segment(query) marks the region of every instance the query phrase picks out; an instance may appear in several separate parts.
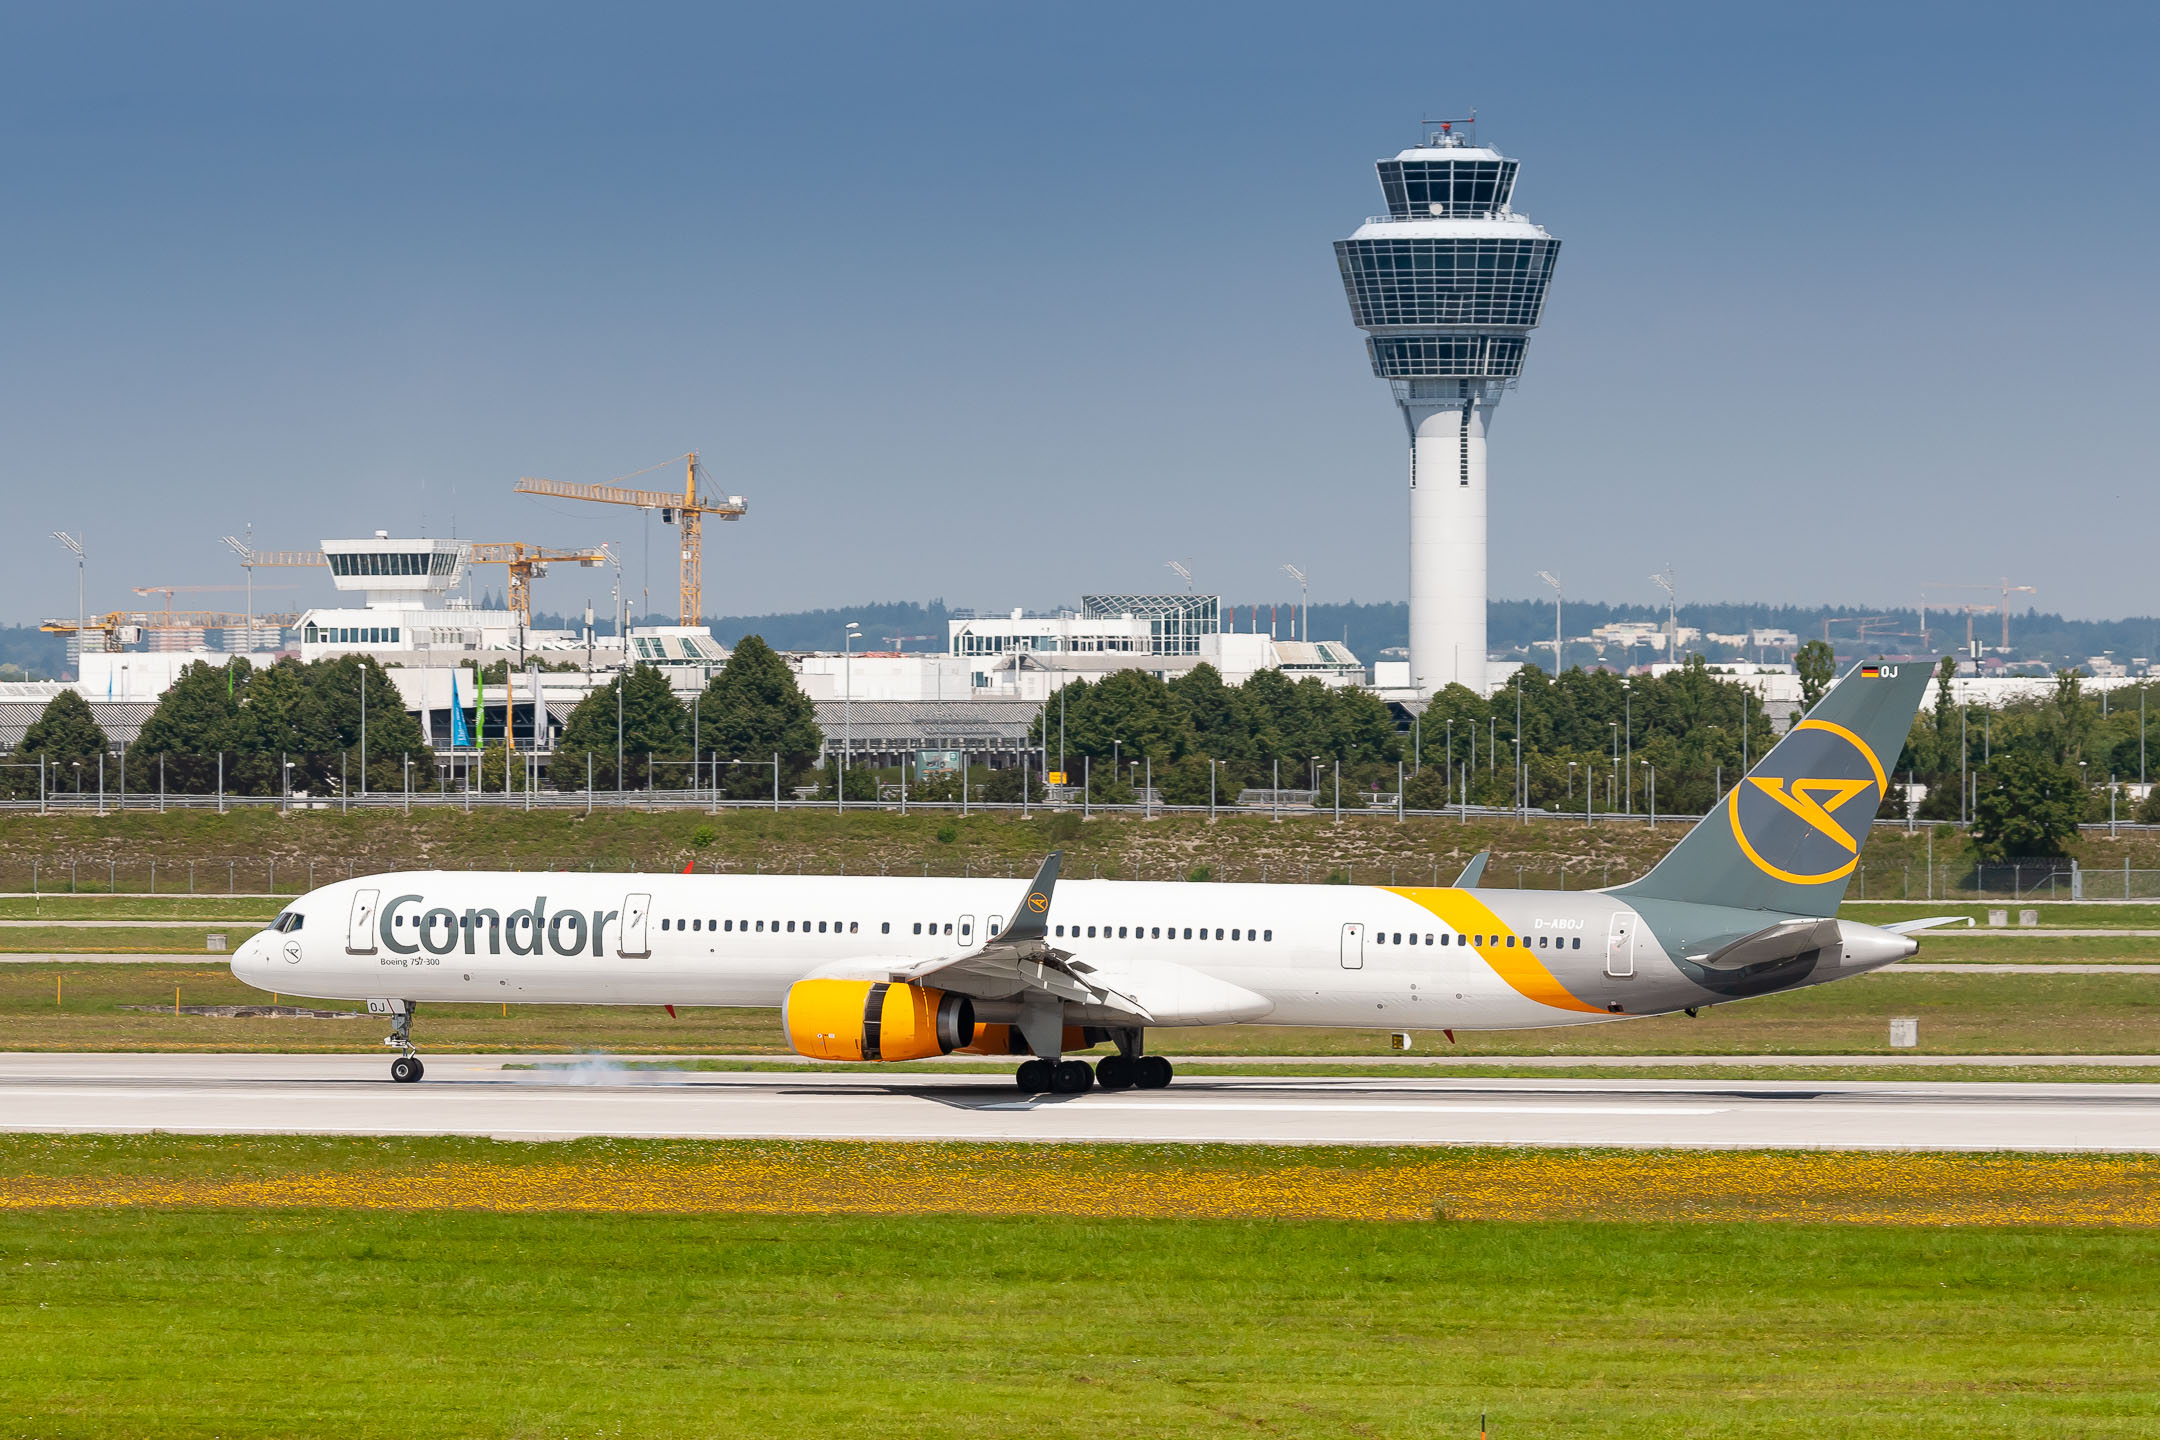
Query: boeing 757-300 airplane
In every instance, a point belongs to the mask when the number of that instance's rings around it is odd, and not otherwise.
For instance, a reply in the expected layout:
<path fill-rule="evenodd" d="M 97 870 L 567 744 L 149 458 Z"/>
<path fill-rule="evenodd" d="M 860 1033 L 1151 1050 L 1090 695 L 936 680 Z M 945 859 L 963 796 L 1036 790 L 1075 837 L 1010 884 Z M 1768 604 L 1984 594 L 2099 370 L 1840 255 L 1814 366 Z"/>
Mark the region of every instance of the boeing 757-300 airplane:
<path fill-rule="evenodd" d="M 233 974 L 262 991 L 361 1001 L 390 1019 L 396 1081 L 422 1078 L 411 1025 L 422 1002 L 778 1007 L 789 1044 L 802 1055 L 833 1061 L 906 1061 L 957 1053 L 1025 1055 L 1015 1078 L 1026 1092 L 1167 1086 L 1173 1067 L 1144 1048 L 1148 1027 L 1252 1023 L 1401 1030 L 1506 1030 L 1593 1023 L 1678 1011 L 1855 976 L 1915 953 L 1914 933 L 1941 919 L 1877 927 L 1834 918 L 1930 674 L 1928 666 L 1865 664 L 1848 673 L 1644 878 L 1598 891 L 1478 889 L 1479 860 L 1451 887 L 1059 881 L 1056 853 L 1026 885 L 1010 880 L 429 871 L 354 878 L 307 894 L 234 954 Z M 1065 1054 L 1108 1041 L 1117 1048 L 1092 1067 Z"/>

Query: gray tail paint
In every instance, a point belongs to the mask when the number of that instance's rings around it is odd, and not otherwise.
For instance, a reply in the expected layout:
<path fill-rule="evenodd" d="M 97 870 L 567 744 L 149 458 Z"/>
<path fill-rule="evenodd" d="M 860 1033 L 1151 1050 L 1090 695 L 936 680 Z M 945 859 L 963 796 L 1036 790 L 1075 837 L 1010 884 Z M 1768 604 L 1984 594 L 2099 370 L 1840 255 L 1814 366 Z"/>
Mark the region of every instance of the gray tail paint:
<path fill-rule="evenodd" d="M 1806 916 L 1834 916 L 1887 788 L 1933 668 L 1924 663 L 1855 666 L 1645 878 L 1612 889 L 1623 897 L 1717 905 Z"/>

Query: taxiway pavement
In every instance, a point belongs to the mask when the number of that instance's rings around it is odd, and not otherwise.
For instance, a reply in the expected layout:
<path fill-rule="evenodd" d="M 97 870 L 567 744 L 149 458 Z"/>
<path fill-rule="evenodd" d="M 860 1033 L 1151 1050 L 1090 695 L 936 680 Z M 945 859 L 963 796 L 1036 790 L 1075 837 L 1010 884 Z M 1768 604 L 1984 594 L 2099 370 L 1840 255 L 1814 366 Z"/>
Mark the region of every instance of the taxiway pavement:
<path fill-rule="evenodd" d="M 166 1132 L 190 1134 L 457 1134 L 528 1140 L 590 1136 L 1005 1141 L 1603 1145 L 1647 1147 L 2110 1151 L 2160 1152 L 2160 1085 L 1579 1079 L 1228 1077 L 1188 1067 L 1168 1091 L 1022 1096 L 1003 1075 L 639 1072 L 595 1064 L 568 1070 L 504 1070 L 505 1056 L 430 1056 L 422 1084 L 391 1084 L 385 1058 L 326 1055 L 0 1055 L 0 1130 L 50 1132 Z"/>

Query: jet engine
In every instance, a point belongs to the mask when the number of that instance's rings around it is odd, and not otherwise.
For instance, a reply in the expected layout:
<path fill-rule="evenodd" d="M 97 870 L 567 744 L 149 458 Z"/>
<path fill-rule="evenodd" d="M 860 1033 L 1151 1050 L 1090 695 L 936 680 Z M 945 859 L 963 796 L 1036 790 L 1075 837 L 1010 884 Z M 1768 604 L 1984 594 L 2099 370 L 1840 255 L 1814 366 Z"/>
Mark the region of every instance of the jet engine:
<path fill-rule="evenodd" d="M 783 1002 L 783 1024 L 792 1049 L 809 1058 L 848 1061 L 903 1061 L 937 1057 L 973 1043 L 977 1033 L 973 1003 L 968 997 L 910 984 L 836 979 L 809 979 L 793 984 Z"/>

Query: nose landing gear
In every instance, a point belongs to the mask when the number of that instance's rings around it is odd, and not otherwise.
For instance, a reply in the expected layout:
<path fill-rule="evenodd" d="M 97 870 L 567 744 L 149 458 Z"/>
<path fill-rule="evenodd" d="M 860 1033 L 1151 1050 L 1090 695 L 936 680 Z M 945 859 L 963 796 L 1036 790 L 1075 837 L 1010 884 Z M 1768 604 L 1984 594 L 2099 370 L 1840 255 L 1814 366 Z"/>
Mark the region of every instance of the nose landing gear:
<path fill-rule="evenodd" d="M 391 1013 L 392 1033 L 382 1042 L 387 1046 L 398 1048 L 403 1052 L 391 1065 L 391 1078 L 398 1083 L 417 1083 L 424 1076 L 424 1065 L 416 1053 L 411 1041 L 411 1023 L 413 1014 L 417 1008 L 417 1002 L 399 1002 L 400 1008 Z M 380 1002 L 370 1001 L 371 1011 Z"/>

